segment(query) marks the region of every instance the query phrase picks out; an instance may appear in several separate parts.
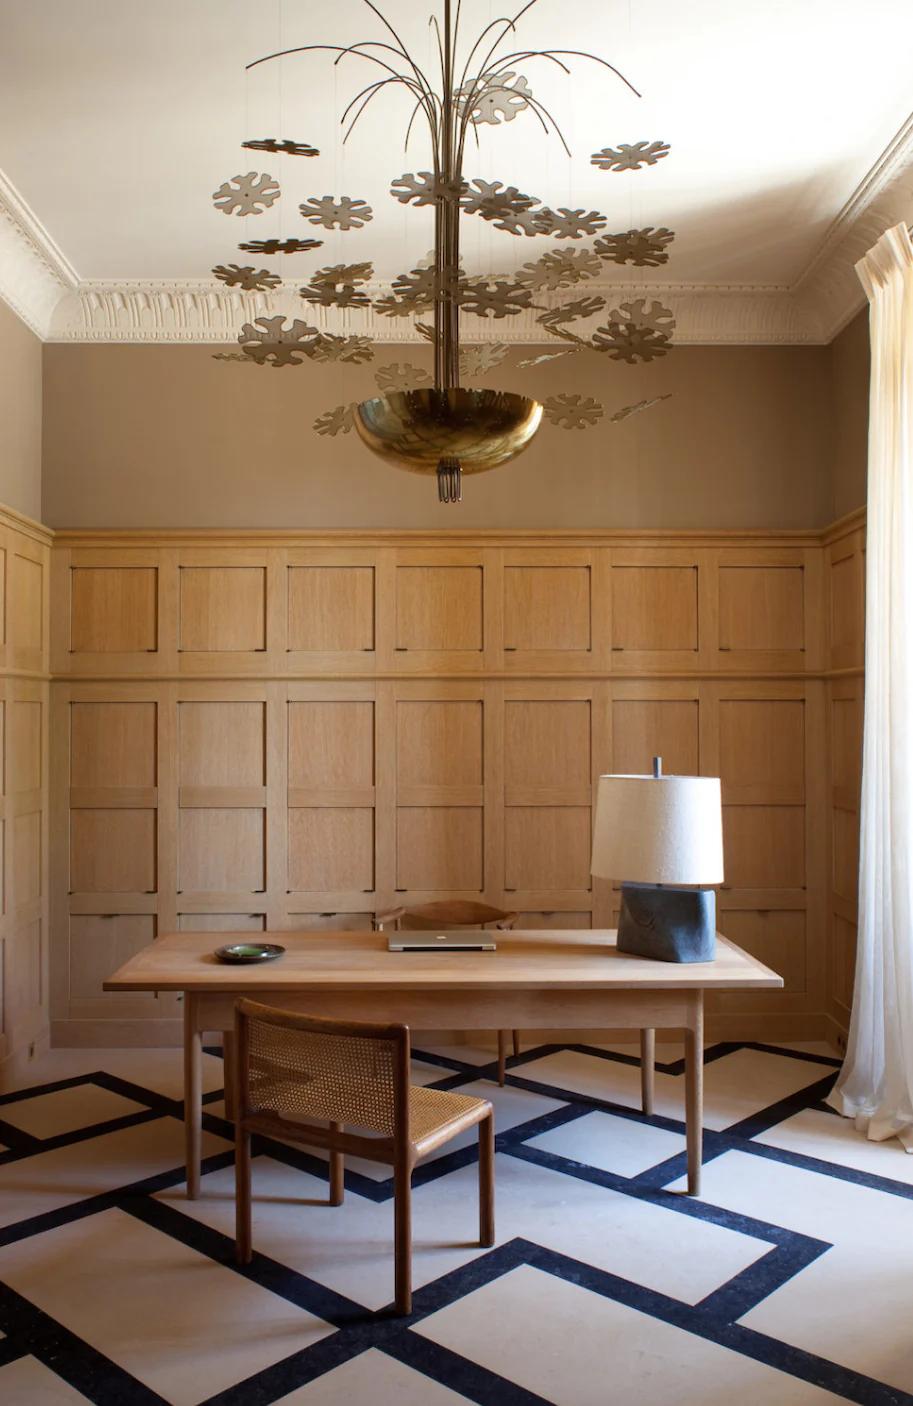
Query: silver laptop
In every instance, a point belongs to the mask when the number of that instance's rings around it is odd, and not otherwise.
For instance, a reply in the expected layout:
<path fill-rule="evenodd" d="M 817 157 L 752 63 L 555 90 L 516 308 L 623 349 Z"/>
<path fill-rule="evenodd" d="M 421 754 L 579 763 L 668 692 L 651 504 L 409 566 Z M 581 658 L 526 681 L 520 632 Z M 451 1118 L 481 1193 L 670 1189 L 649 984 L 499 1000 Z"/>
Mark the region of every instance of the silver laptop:
<path fill-rule="evenodd" d="M 446 930 L 438 933 L 432 929 L 423 931 L 410 930 L 390 933 L 388 937 L 388 950 L 392 952 L 412 951 L 496 951 L 496 944 L 489 933 L 483 930 Z"/>

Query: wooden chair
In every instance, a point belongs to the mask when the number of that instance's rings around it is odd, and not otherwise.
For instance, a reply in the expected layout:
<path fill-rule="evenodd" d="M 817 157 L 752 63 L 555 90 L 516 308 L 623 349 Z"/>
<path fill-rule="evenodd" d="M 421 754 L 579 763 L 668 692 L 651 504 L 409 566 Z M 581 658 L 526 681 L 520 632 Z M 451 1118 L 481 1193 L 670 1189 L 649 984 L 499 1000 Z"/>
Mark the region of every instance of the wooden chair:
<path fill-rule="evenodd" d="M 236 1253 L 238 1264 L 248 1264 L 252 1258 L 251 1135 L 257 1133 L 329 1150 L 329 1205 L 342 1205 L 344 1194 L 344 1157 L 347 1153 L 394 1166 L 395 1245 L 395 1308 L 400 1315 L 411 1312 L 411 1179 L 415 1163 L 474 1124 L 479 1126 L 480 1245 L 494 1245 L 494 1121 L 492 1105 L 483 1099 L 410 1085 L 410 1036 L 409 1027 L 319 1019 L 280 1010 L 242 999 L 235 1009 Z"/>
<path fill-rule="evenodd" d="M 514 927 L 519 918 L 519 914 L 502 910 L 480 902 L 468 900 L 444 900 L 411 907 L 399 907 L 388 912 L 376 915 L 373 921 L 375 931 L 384 931 L 386 926 L 397 930 L 430 930 L 442 928 L 481 928 L 492 927 L 499 930 L 508 930 Z M 501 1087 L 506 1083 L 507 1031 L 498 1030 L 498 1078 Z M 520 1055 L 519 1031 L 513 1030 L 511 1034 L 514 1056 Z"/>

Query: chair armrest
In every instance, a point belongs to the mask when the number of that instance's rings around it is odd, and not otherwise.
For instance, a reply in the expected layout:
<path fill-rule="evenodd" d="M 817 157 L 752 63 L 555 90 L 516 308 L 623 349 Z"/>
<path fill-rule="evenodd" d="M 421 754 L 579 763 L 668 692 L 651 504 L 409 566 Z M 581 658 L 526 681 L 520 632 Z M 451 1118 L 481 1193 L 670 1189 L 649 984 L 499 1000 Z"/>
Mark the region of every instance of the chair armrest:
<path fill-rule="evenodd" d="M 396 924 L 402 917 L 405 912 L 405 908 L 401 906 L 380 914 L 375 914 L 372 920 L 373 931 L 384 931 L 384 924 Z"/>

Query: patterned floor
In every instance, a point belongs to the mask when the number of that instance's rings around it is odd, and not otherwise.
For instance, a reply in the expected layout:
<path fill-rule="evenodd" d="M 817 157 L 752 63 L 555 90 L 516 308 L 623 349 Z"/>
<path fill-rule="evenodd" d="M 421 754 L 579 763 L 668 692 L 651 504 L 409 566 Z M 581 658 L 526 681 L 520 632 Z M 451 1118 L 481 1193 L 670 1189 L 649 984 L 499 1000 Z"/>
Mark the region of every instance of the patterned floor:
<path fill-rule="evenodd" d="M 392 1318 L 392 1188 L 385 1169 L 352 1161 L 344 1206 L 328 1208 L 323 1162 L 279 1143 L 260 1142 L 254 1164 L 256 1258 L 244 1272 L 232 1262 L 232 1154 L 221 1102 L 222 1066 L 216 1052 L 207 1055 L 203 1194 L 197 1203 L 183 1199 L 180 1057 L 177 1051 L 55 1051 L 0 1100 L 0 1401 L 11 1406 L 161 1406 L 460 1406 L 616 1406 L 689 1406 L 817 1406 L 824 1402 L 913 1403 L 913 1160 L 895 1144 L 870 1145 L 822 1104 L 838 1063 L 821 1048 L 721 1044 L 706 1052 L 707 1125 L 703 1198 L 683 1196 L 682 1061 L 663 1046 L 655 1117 L 640 1115 L 638 1062 L 626 1048 L 539 1046 L 512 1061 L 508 1088 L 492 1085 L 491 1055 L 462 1046 L 424 1051 L 416 1058 L 415 1079 L 438 1087 L 482 1092 L 495 1101 L 498 1132 L 498 1245 L 478 1249 L 473 1137 L 445 1147 L 415 1177 L 415 1311 L 409 1320 Z"/>

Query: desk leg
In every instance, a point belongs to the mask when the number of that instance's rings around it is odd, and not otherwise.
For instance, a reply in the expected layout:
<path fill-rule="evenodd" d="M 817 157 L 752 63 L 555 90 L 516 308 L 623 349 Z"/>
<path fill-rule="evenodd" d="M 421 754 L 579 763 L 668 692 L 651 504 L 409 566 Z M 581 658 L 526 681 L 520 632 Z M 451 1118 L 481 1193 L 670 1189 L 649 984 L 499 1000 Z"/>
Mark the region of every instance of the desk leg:
<path fill-rule="evenodd" d="M 686 1057 L 686 1127 L 687 1162 L 687 1185 L 688 1195 L 700 1195 L 702 1155 L 703 1107 L 703 991 L 697 991 L 693 998 L 692 1025 L 685 1033 Z"/>
<path fill-rule="evenodd" d="M 197 1029 L 197 999 L 189 992 L 184 994 L 184 1096 L 185 1150 L 187 1199 L 196 1199 L 199 1195 L 202 1128 L 202 1032 Z"/>
<path fill-rule="evenodd" d="M 655 1028 L 642 1028 L 640 1034 L 641 1056 L 641 1074 L 642 1110 L 645 1115 L 652 1116 L 654 1112 L 655 1084 Z"/>

